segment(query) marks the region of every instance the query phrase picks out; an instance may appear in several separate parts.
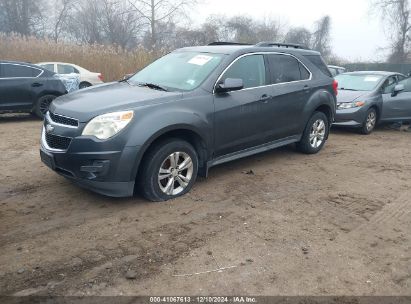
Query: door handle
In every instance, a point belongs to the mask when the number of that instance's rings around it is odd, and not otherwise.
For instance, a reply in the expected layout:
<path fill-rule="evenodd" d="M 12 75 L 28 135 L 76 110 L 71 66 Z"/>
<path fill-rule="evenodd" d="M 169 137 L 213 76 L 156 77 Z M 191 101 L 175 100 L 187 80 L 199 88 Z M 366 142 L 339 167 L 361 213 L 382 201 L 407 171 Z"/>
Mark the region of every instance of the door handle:
<path fill-rule="evenodd" d="M 44 85 L 41 83 L 34 83 L 30 86 L 35 87 L 40 87 Z"/>
<path fill-rule="evenodd" d="M 259 101 L 265 103 L 267 103 L 270 98 L 271 100 L 272 96 L 270 95 L 265 94 L 263 95 L 262 95 Z"/>

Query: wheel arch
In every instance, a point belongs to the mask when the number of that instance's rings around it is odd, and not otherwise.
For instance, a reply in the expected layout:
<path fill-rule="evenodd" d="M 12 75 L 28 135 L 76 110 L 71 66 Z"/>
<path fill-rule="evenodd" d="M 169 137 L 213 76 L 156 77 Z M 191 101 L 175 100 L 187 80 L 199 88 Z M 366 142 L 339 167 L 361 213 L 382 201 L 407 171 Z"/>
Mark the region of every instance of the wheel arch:
<path fill-rule="evenodd" d="M 170 138 L 175 138 L 187 141 L 189 143 L 193 146 L 197 153 L 199 162 L 199 167 L 198 174 L 204 177 L 206 169 L 206 165 L 208 158 L 208 149 L 206 141 L 204 137 L 199 134 L 201 133 L 188 126 L 181 126 L 177 125 L 175 126 L 169 127 L 161 130 L 157 132 L 145 142 L 145 144 L 141 147 L 136 161 L 132 171 L 133 176 L 137 181 L 141 168 L 141 164 L 145 161 L 145 157 L 147 156 L 149 151 L 154 148 L 158 145 L 163 141 Z"/>
<path fill-rule="evenodd" d="M 327 117 L 329 121 L 329 126 L 330 128 L 335 118 L 336 106 L 336 101 L 334 96 L 328 91 L 324 89 L 321 89 L 314 93 L 310 98 L 306 105 L 304 112 L 305 112 L 306 122 L 304 126 L 304 130 L 312 115 L 316 112 L 320 112 L 324 113 Z"/>

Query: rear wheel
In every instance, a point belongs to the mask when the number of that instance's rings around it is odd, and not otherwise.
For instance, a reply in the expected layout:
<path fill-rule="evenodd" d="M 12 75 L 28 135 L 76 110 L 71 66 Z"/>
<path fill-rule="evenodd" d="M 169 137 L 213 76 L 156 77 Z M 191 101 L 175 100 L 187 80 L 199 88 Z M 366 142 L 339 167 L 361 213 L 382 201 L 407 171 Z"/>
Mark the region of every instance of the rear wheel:
<path fill-rule="evenodd" d="M 81 84 L 80 82 L 79 89 L 83 89 L 91 86 L 91 84 L 86 82 L 82 82 Z"/>
<path fill-rule="evenodd" d="M 329 122 L 327 117 L 324 113 L 320 112 L 314 112 L 314 113 L 307 124 L 300 142 L 297 144 L 297 148 L 302 152 L 308 154 L 314 154 L 319 152 L 323 147 L 328 136 L 329 130 Z"/>
<path fill-rule="evenodd" d="M 365 135 L 367 135 L 371 133 L 374 129 L 376 125 L 377 121 L 377 113 L 375 109 L 374 108 L 370 108 L 367 112 L 366 117 L 360 130 L 361 133 Z"/>
<path fill-rule="evenodd" d="M 181 196 L 189 192 L 196 180 L 198 169 L 198 157 L 196 151 L 188 142 L 178 139 L 170 139 L 155 146 L 150 150 L 144 160 L 143 166 L 139 177 L 141 190 L 144 197 L 152 201 L 164 201 Z"/>
<path fill-rule="evenodd" d="M 44 118 L 44 116 L 47 112 L 51 103 L 56 97 L 55 95 L 46 95 L 39 98 L 35 106 L 34 111 L 33 111 L 36 116 L 42 119 Z"/>

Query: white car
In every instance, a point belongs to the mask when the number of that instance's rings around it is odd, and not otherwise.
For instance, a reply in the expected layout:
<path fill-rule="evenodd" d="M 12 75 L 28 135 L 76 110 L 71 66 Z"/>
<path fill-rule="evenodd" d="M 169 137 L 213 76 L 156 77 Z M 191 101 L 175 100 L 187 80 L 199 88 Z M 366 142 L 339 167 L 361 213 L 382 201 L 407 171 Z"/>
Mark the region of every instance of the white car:
<path fill-rule="evenodd" d="M 57 62 L 42 62 L 36 64 L 42 67 L 55 73 L 63 75 L 75 73 L 80 75 L 80 84 L 79 88 L 81 89 L 95 85 L 103 83 L 103 76 L 101 73 L 91 72 L 86 69 L 74 64 L 69 63 Z"/>

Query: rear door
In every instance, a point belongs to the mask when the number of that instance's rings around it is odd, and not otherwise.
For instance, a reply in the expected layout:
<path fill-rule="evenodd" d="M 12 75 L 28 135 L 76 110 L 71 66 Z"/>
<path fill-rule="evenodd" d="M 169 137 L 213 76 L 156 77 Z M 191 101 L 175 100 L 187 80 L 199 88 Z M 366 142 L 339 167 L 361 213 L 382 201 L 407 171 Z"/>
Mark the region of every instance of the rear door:
<path fill-rule="evenodd" d="M 264 123 L 264 130 L 267 140 L 275 140 L 297 135 L 301 130 L 301 125 L 304 124 L 303 119 L 303 113 L 304 107 L 310 96 L 311 92 L 310 83 L 311 73 L 300 61 L 293 56 L 286 54 L 267 54 L 269 66 L 270 80 L 270 95 L 272 98 L 268 100 L 262 115 Z"/>
<path fill-rule="evenodd" d="M 399 120 L 404 121 L 411 121 L 411 77 L 403 80 L 398 83 L 404 85 L 404 91 L 400 92 L 395 96 L 392 96 L 392 88 L 387 87 L 383 94 L 383 99 L 382 120 L 389 121 Z"/>
<path fill-rule="evenodd" d="M 42 70 L 21 64 L 9 63 L 0 63 L 1 67 L 0 82 L 0 108 L 3 110 L 31 110 L 35 96 L 33 93 L 43 86 L 45 85 L 44 81 L 38 78 L 43 72 Z"/>
<path fill-rule="evenodd" d="M 232 64 L 220 78 L 219 82 L 223 81 L 227 78 L 233 78 L 242 79 L 244 83 L 244 87 L 242 90 L 225 93 L 214 93 L 215 111 L 214 120 L 215 156 L 220 156 L 261 144 L 264 142 L 264 124 L 261 118 L 266 108 L 266 103 L 271 91 L 267 85 L 268 81 L 268 74 L 266 68 L 264 56 L 261 54 L 249 54 L 235 60 Z"/>

